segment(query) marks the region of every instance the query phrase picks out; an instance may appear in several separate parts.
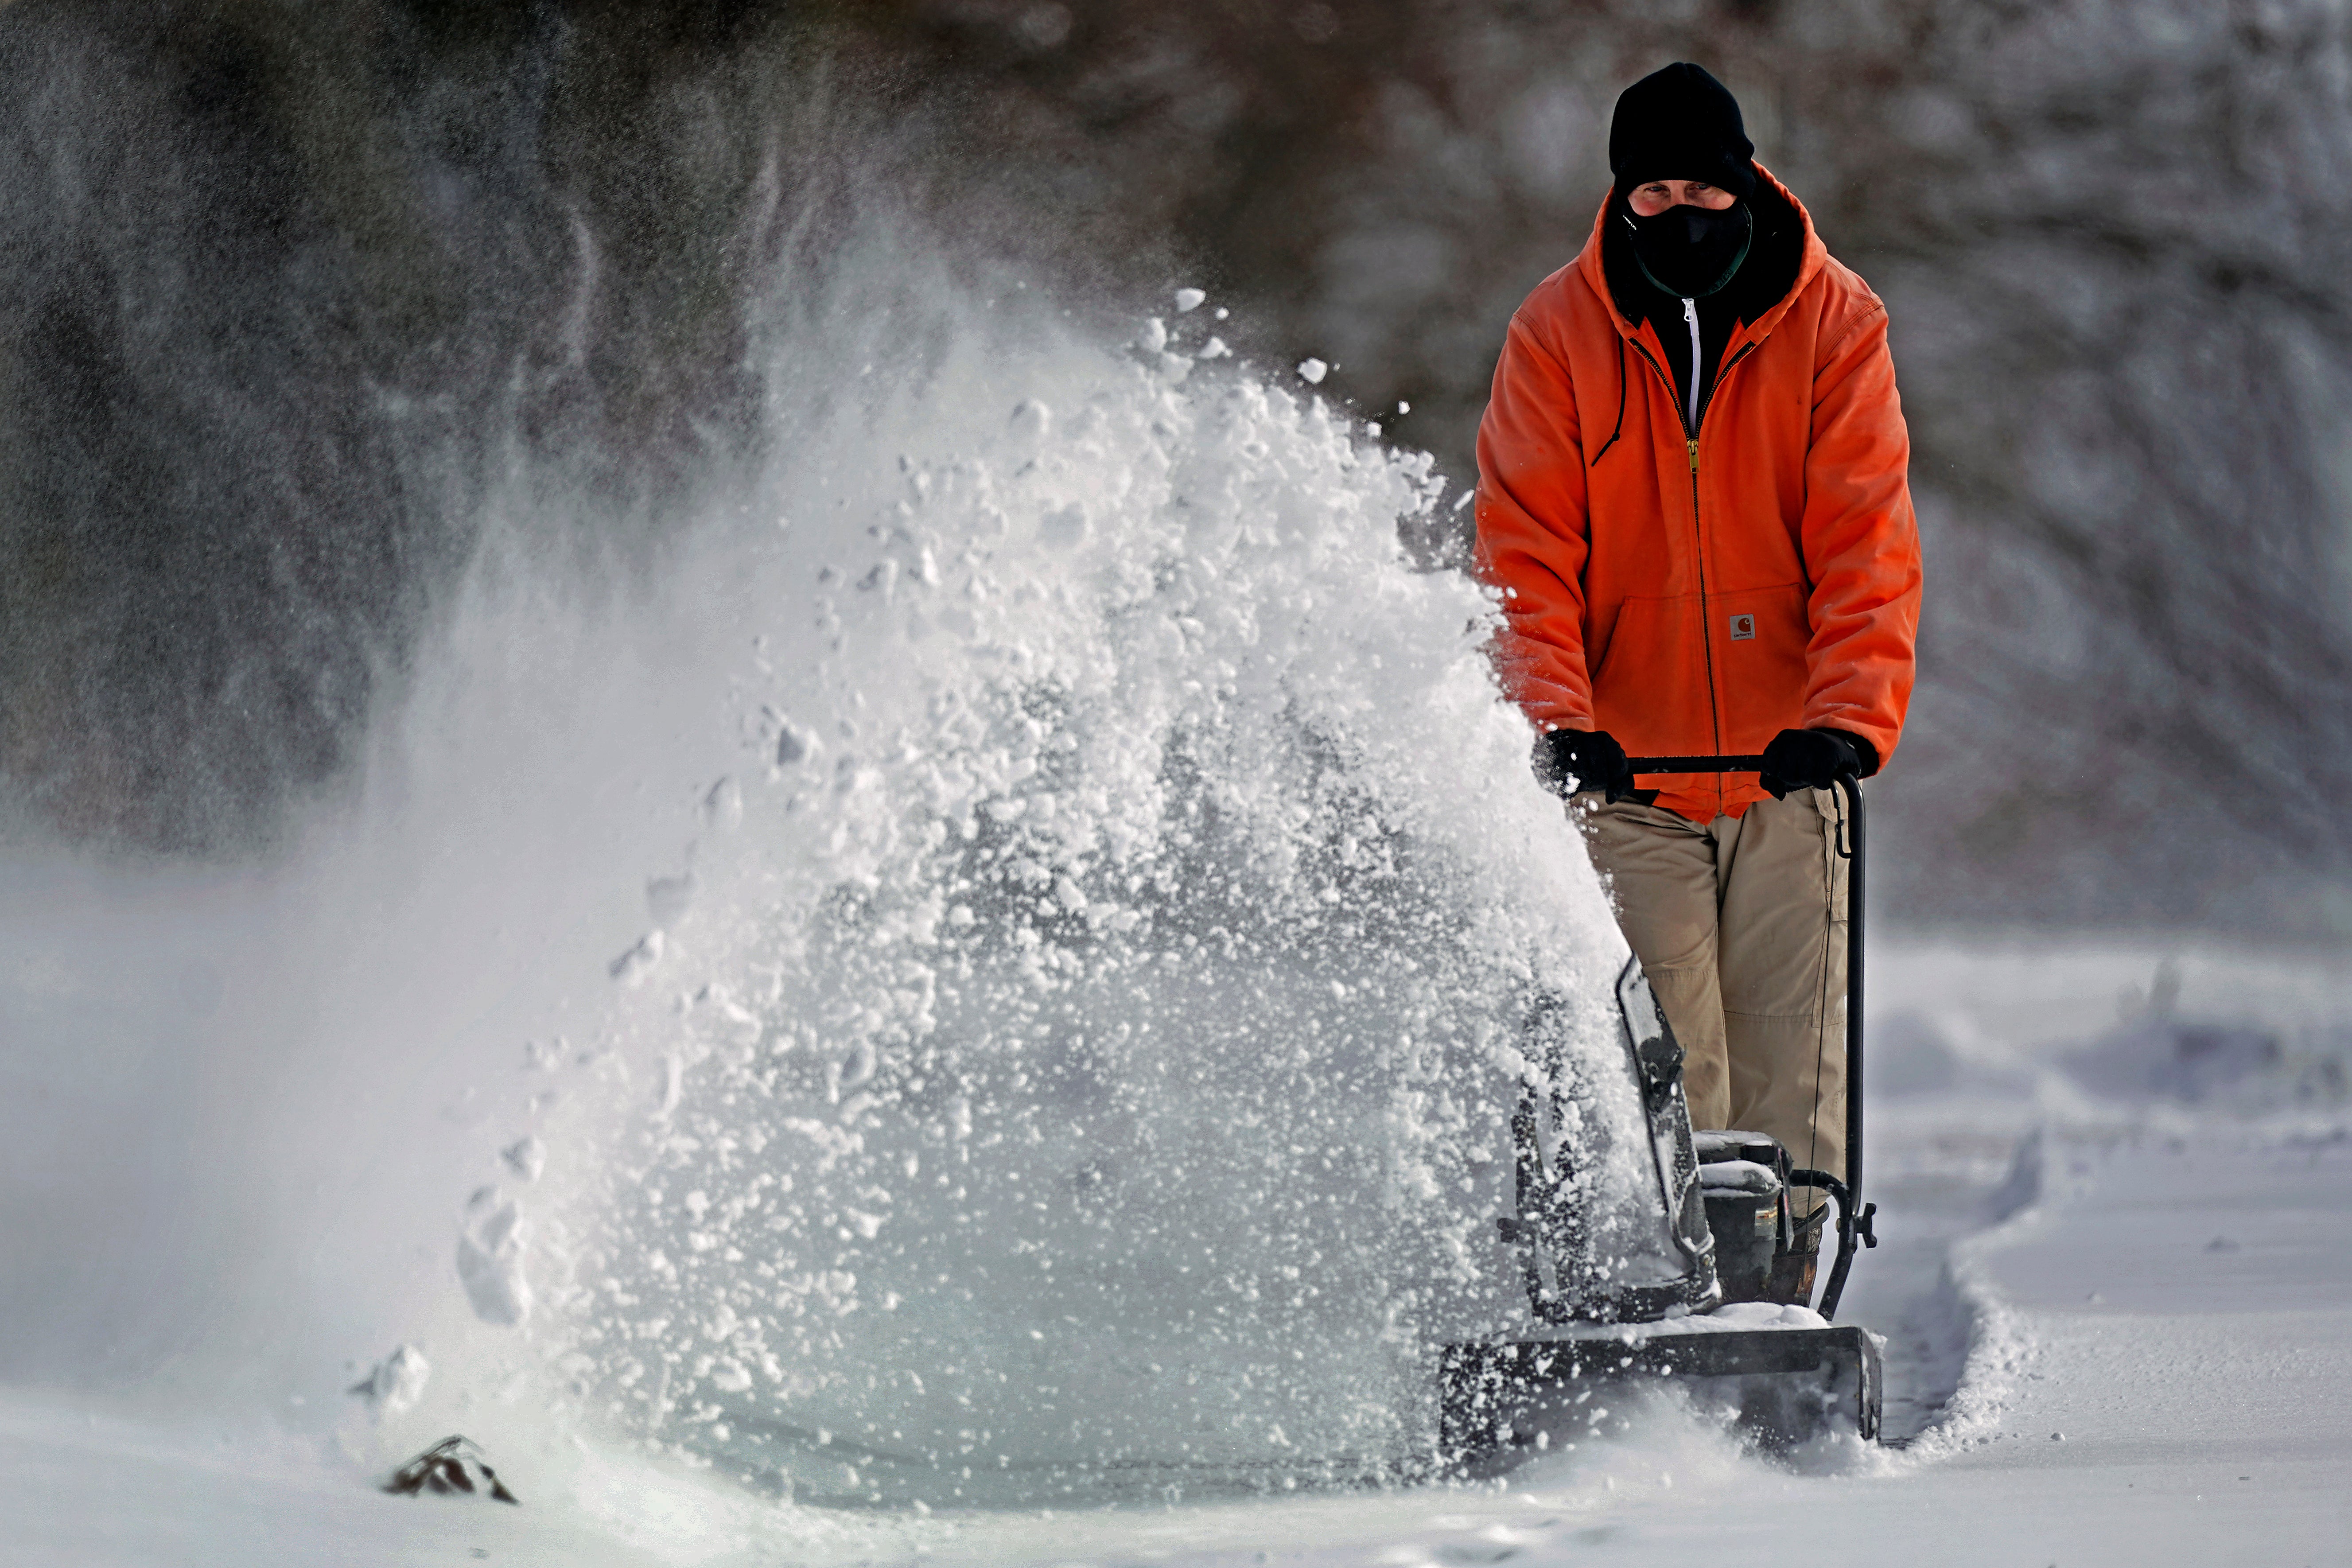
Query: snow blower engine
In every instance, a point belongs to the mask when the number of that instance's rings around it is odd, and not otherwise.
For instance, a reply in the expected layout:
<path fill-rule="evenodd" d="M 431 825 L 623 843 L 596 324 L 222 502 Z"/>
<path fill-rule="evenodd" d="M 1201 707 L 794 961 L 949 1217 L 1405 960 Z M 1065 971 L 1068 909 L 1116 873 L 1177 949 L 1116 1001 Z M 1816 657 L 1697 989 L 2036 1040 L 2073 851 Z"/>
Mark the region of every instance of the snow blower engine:
<path fill-rule="evenodd" d="M 1532 1322 L 1490 1342 L 1448 1345 L 1441 1363 L 1441 1458 L 1471 1473 L 1491 1473 L 1556 1440 L 1594 1430 L 1605 1388 L 1668 1382 L 1701 1407 L 1723 1412 L 1767 1447 L 1786 1448 L 1841 1430 L 1870 1442 L 1878 1436 L 1883 1373 L 1876 1341 L 1860 1327 L 1832 1324 L 1857 1248 L 1875 1246 L 1873 1205 L 1863 1204 L 1864 811 L 1859 785 L 1850 775 L 1839 781 L 1845 806 L 1839 852 L 1849 859 L 1846 1150 L 1845 1177 L 1792 1166 L 1787 1150 L 1768 1135 L 1734 1130 L 1693 1131 L 1682 1083 L 1683 1055 L 1636 960 L 1629 960 L 1616 985 L 1626 1058 L 1647 1121 L 1643 1164 L 1655 1172 L 1659 1216 L 1673 1248 L 1664 1273 L 1635 1267 L 1590 1235 L 1572 1140 L 1557 1135 L 1567 1115 L 1559 1091 L 1524 1086 L 1513 1120 L 1517 1214 L 1497 1219 L 1498 1241 L 1517 1251 Z M 1759 756 L 1633 759 L 1636 774 L 1758 772 Z M 1811 1300 L 1827 1205 L 1799 1216 L 1791 1199 L 1806 1188 L 1826 1193 L 1836 1209 L 1836 1253 L 1816 1309 Z"/>

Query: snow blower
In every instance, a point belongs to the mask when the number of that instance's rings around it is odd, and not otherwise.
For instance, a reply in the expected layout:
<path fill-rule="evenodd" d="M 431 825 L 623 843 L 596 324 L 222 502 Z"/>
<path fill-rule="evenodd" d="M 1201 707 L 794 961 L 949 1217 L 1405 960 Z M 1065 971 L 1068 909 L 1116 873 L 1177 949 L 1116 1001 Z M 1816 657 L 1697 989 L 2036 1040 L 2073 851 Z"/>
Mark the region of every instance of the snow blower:
<path fill-rule="evenodd" d="M 1490 1341 L 1447 1345 L 1441 1358 L 1441 1456 L 1449 1466 L 1490 1474 L 1553 1442 L 1593 1429 L 1610 1400 L 1595 1396 L 1629 1384 L 1671 1384 L 1701 1407 L 1727 1415 L 1765 1447 L 1784 1449 L 1839 1430 L 1875 1441 L 1882 1403 L 1882 1362 L 1874 1338 L 1860 1327 L 1832 1323 L 1858 1247 L 1874 1247 L 1874 1205 L 1864 1203 L 1864 805 L 1854 778 L 1839 779 L 1845 806 L 1837 852 L 1848 859 L 1846 1174 L 1795 1167 L 1777 1140 L 1738 1130 L 1693 1131 L 1682 1079 L 1684 1055 L 1636 961 L 1630 958 L 1615 987 L 1627 1060 L 1648 1122 L 1647 1152 L 1679 1273 L 1628 1279 L 1626 1261 L 1593 1235 L 1581 1205 L 1574 1140 L 1561 1134 L 1572 1112 L 1558 1089 L 1523 1083 L 1512 1123 L 1517 1215 L 1497 1218 L 1498 1240 L 1517 1250 L 1533 1324 Z M 1822 1208 L 1802 1225 L 1791 1222 L 1790 1193 L 1802 1186 L 1827 1192 L 1835 1207 L 1837 1248 L 1815 1312 L 1811 1300 Z M 1633 758 L 1635 774 L 1757 772 L 1759 756 Z"/>

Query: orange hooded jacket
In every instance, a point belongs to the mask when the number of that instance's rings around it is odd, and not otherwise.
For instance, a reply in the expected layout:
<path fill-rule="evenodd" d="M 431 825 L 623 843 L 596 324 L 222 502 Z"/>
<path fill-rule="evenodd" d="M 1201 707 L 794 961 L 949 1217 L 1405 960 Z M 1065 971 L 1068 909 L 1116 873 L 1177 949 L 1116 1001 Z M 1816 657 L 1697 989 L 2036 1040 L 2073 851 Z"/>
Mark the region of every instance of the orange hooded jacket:
<path fill-rule="evenodd" d="M 1758 753 L 1783 728 L 1832 727 L 1866 739 L 1883 764 L 1895 750 L 1912 686 L 1922 567 L 1906 479 L 1908 449 L 1880 300 L 1856 275 L 1829 257 L 1802 206 L 1788 196 L 1802 223 L 1802 256 L 1793 289 L 1768 312 L 1734 329 L 1696 431 L 1688 431 L 1657 332 L 1620 314 L 1602 270 L 1602 212 L 1578 258 L 1540 283 L 1513 317 L 1479 435 L 1476 569 L 1504 597 L 1496 653 L 1507 689 L 1539 729 L 1603 729 L 1634 755 Z M 1747 774 L 1643 776 L 1661 806 L 1699 822 L 1739 814 L 1766 793 Z"/>

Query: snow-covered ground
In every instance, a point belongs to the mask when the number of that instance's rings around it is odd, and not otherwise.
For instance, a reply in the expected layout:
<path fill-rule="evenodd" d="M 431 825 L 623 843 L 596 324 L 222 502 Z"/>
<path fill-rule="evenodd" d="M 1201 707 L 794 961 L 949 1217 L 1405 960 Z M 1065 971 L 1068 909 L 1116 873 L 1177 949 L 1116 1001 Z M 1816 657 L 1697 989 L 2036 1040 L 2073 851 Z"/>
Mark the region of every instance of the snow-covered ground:
<path fill-rule="evenodd" d="M 2227 952 L 1944 946 L 1882 953 L 1874 1008 L 1881 1050 L 1872 1142 L 1884 1246 L 1859 1264 L 1845 1315 L 1888 1336 L 1891 1446 L 1783 1465 L 1751 1456 L 1670 1407 L 1638 1410 L 1621 1430 L 1541 1458 L 1498 1483 L 1359 1489 L 1057 1511 L 822 1508 L 767 1500 L 709 1469 L 588 1442 L 520 1437 L 501 1448 L 496 1412 L 477 1433 L 525 1505 L 387 1497 L 373 1489 L 398 1455 L 349 1423 L 334 1440 L 293 1423 L 182 1398 L 17 1386 L 0 1397 L 0 1510 L 11 1564 L 519 1563 L 1367 1563 L 1410 1568 L 1547 1561 L 2324 1563 L 2352 1554 L 2352 1129 L 2343 1095 L 2352 985 L 2331 962 Z"/>

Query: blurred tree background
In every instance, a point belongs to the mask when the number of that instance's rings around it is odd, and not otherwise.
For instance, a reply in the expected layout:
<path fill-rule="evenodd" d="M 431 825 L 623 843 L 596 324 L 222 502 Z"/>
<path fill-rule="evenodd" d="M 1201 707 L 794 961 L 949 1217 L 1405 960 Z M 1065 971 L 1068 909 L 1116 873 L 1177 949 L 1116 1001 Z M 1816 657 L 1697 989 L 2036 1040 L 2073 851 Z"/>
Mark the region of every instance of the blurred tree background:
<path fill-rule="evenodd" d="M 592 521 L 566 547 L 628 554 L 759 455 L 761 381 L 747 360 L 761 312 L 818 307 L 847 227 L 875 205 L 917 215 L 958 252 L 1015 268 L 1118 324 L 1195 282 L 1234 309 L 1235 342 L 1267 363 L 1332 361 L 1326 387 L 1465 480 L 1492 359 L 1517 301 L 1581 245 L 1604 191 L 1607 116 L 1622 84 L 1675 58 L 1703 62 L 1738 93 L 1760 153 L 1890 306 L 1930 569 L 1921 688 L 1905 749 L 1879 788 L 1884 907 L 1906 924 L 2194 928 L 2337 942 L 2352 933 L 2344 807 L 2352 802 L 2352 20 L 2329 0 L 642 0 L 459 5 L 445 0 L 16 0 L 0 26 L 0 795 L 17 826 L 162 853 L 250 853 L 349 765 L 367 716 L 470 556 L 484 499 L 527 472 L 543 510 Z M 1433 570 L 1459 561 L 1460 539 L 1413 538 Z"/>

